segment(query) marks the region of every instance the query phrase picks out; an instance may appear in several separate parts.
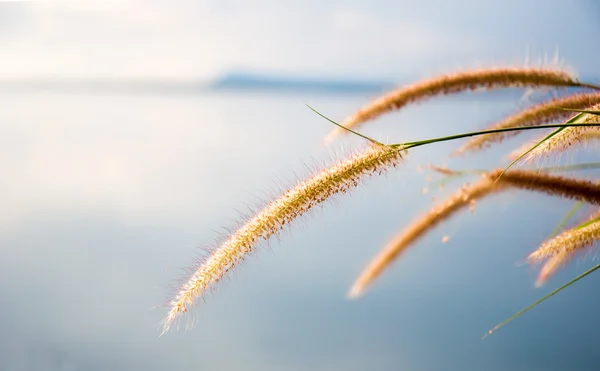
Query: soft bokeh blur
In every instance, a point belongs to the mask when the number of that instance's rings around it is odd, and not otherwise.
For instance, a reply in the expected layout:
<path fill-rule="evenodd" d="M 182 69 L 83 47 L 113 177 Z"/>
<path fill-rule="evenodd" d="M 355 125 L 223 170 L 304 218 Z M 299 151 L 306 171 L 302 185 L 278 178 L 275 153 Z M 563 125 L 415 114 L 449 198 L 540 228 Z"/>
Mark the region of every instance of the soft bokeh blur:
<path fill-rule="evenodd" d="M 397 262 L 361 300 L 349 301 L 344 295 L 366 262 L 404 225 L 461 184 L 457 181 L 423 195 L 430 172 L 417 172 L 417 166 L 432 163 L 460 168 L 506 166 L 505 152 L 521 144 L 526 135 L 473 158 L 453 159 L 448 156 L 458 141 L 415 149 L 400 167 L 305 217 L 245 261 L 193 314 L 197 326 L 159 337 L 158 323 L 167 310 L 164 306 L 189 267 L 248 214 L 290 185 L 362 144 L 357 138 L 346 137 L 325 148 L 321 140 L 332 126 L 305 107 L 306 103 L 339 120 L 391 86 L 448 71 L 488 65 L 557 63 L 555 58 L 587 79 L 598 82 L 600 7 L 596 1 L 314 1 L 291 2 L 271 1 L 50 0 L 0 3 L 0 296 L 0 370 L 7 370 L 473 370 L 595 370 L 600 361 L 597 315 L 600 303 L 595 294 L 600 275 L 592 275 L 485 340 L 480 338 L 488 329 L 593 264 L 592 259 L 574 261 L 540 290 L 533 287 L 536 269 L 516 264 L 551 233 L 573 202 L 512 191 L 478 203 L 474 214 L 465 212 L 437 228 Z M 431 101 L 379 120 L 363 132 L 389 142 L 416 140 L 479 128 L 523 106 L 522 90 L 508 93 L 474 94 Z M 546 162 L 566 164 L 593 158 L 594 146 Z"/>

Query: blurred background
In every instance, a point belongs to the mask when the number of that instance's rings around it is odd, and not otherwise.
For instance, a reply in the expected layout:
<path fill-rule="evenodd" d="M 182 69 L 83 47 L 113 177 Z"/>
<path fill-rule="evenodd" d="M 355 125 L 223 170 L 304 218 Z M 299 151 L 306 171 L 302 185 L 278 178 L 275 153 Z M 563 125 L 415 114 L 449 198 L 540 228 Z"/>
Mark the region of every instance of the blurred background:
<path fill-rule="evenodd" d="M 397 262 L 361 300 L 349 301 L 344 295 L 365 264 L 403 226 L 459 186 L 463 180 L 423 193 L 435 174 L 417 171 L 418 165 L 445 164 L 458 169 L 506 166 L 505 154 L 525 141 L 525 134 L 479 156 L 454 159 L 447 155 L 461 143 L 453 142 L 414 149 L 405 164 L 304 218 L 245 261 L 194 313 L 195 329 L 160 335 L 157 325 L 187 268 L 248 214 L 292 184 L 362 145 L 355 137 L 345 137 L 325 147 L 321 141 L 333 126 L 306 108 L 305 103 L 338 120 L 390 88 L 444 72 L 483 66 L 555 64 L 556 59 L 588 81 L 598 81 L 600 7 L 596 1 L 314 1 L 291 2 L 269 1 L 50 0 L 0 3 L 0 364 L 0 370 L 473 370 L 595 370 L 600 361 L 597 315 L 600 303 L 595 294 L 600 274 L 594 274 L 482 341 L 487 330 L 595 263 L 592 259 L 574 261 L 541 289 L 534 289 L 535 268 L 516 265 L 553 231 L 573 202 L 511 191 L 478 203 L 474 214 L 465 212 L 437 228 Z M 366 134 L 394 143 L 478 129 L 526 105 L 522 90 L 440 98 L 383 118 L 363 129 Z M 566 164 L 594 159 L 595 146 L 545 161 Z M 539 92 L 534 98 L 547 98 L 550 92 Z M 573 222 L 587 217 L 584 209 Z"/>

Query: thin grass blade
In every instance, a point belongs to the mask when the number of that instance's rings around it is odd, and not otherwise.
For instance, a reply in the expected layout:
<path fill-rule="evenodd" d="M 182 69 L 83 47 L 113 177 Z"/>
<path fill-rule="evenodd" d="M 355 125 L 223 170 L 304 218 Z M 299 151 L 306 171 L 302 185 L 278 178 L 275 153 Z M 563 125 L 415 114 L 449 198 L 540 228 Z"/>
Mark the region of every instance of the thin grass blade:
<path fill-rule="evenodd" d="M 556 294 L 566 288 L 583 278 L 599 269 L 600 269 L 600 263 L 594 267 L 576 277 L 564 285 L 558 288 L 537 301 L 520 311 L 516 313 L 516 314 L 497 325 L 486 333 L 483 337 L 483 339 L 490 335 L 497 330 L 520 316 L 526 312 L 532 309 L 543 302 Z"/>
<path fill-rule="evenodd" d="M 336 122 L 318 111 L 309 105 L 307 103 L 307 107 L 317 114 L 331 123 L 343 129 L 348 131 L 353 134 L 358 136 L 371 142 L 378 145 L 385 145 L 374 139 L 360 133 L 344 126 Z"/>

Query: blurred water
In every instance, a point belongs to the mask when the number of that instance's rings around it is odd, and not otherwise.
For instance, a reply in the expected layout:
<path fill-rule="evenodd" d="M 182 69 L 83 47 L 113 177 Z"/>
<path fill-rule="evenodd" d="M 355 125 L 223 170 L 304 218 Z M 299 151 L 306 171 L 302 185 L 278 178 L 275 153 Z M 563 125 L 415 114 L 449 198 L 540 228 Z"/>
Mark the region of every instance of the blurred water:
<path fill-rule="evenodd" d="M 0 370 L 235 370 L 399 370 L 594 370 L 599 362 L 598 338 L 593 329 L 600 303 L 592 293 L 600 275 L 593 275 L 483 341 L 481 337 L 488 329 L 594 263 L 590 260 L 574 262 L 543 289 L 533 289 L 535 270 L 514 265 L 544 239 L 571 206 L 570 202 L 513 191 L 478 203 L 475 214 L 464 213 L 437 228 L 401 259 L 360 301 L 346 301 L 345 294 L 358 272 L 392 235 L 460 183 L 422 195 L 428 173 L 418 173 L 417 165 L 432 162 L 460 168 L 506 165 L 501 155 L 521 142 L 515 140 L 475 158 L 451 159 L 446 155 L 460 143 L 446 143 L 413 150 L 403 166 L 312 213 L 246 261 L 195 313 L 196 329 L 160 336 L 156 325 L 167 310 L 160 306 L 171 296 L 184 267 L 188 267 L 248 212 L 307 174 L 362 144 L 350 136 L 326 149 L 320 141 L 332 126 L 305 107 L 307 103 L 338 120 L 364 103 L 371 95 L 252 94 L 230 92 L 195 96 L 25 93 L 0 95 L 0 206 L 0 295 L 3 305 L 0 320 Z M 517 108 L 517 100 L 503 95 L 494 101 L 473 96 L 433 101 L 381 119 L 363 132 L 389 142 L 422 139 L 481 127 Z M 440 242 L 445 234 L 451 238 L 445 245 Z M 561 162 L 574 161 L 569 154 Z"/>

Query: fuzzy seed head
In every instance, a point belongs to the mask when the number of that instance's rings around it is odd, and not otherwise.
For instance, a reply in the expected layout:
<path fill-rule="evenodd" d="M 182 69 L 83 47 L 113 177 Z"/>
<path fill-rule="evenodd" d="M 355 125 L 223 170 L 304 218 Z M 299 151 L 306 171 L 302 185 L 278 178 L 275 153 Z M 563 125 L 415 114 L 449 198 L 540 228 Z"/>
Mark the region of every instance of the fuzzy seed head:
<path fill-rule="evenodd" d="M 362 295 L 363 291 L 401 254 L 411 245 L 440 223 L 462 209 L 471 205 L 471 201 L 478 199 L 503 188 L 501 184 L 496 184 L 493 179 L 486 174 L 476 183 L 472 185 L 463 186 L 458 192 L 439 205 L 435 207 L 411 224 L 388 243 L 363 271 L 357 279 L 348 293 L 348 298 L 356 298 Z"/>
<path fill-rule="evenodd" d="M 532 88 L 552 86 L 580 86 L 576 78 L 567 72 L 560 69 L 540 68 L 505 67 L 466 71 L 439 76 L 400 88 L 378 98 L 343 121 L 341 125 L 352 129 L 387 112 L 400 109 L 408 104 L 423 101 L 431 97 L 481 89 L 488 90 L 512 87 L 527 87 Z M 328 142 L 347 131 L 337 127 L 324 140 Z"/>
<path fill-rule="evenodd" d="M 600 222 L 593 222 L 592 224 L 578 229 L 577 228 L 565 231 L 557 236 L 548 240 L 538 247 L 538 249 L 529 255 L 527 259 L 528 263 L 535 263 L 543 261 L 563 252 L 571 254 L 581 250 L 590 245 L 600 238 Z M 590 218 L 591 221 L 600 217 L 600 212 L 593 214 Z"/>
<path fill-rule="evenodd" d="M 535 105 L 505 118 L 491 125 L 487 129 L 489 130 L 522 127 L 530 127 L 565 121 L 574 116 L 573 112 L 558 108 L 583 109 L 595 105 L 600 104 L 600 92 L 589 93 L 577 94 L 555 99 Z M 509 132 L 491 133 L 474 137 L 459 149 L 452 154 L 459 155 L 467 152 L 480 150 L 490 146 L 493 143 L 498 143 L 507 138 L 518 135 L 520 131 L 513 131 Z"/>
<path fill-rule="evenodd" d="M 361 180 L 372 175 L 381 174 L 391 166 L 396 166 L 402 158 L 401 149 L 383 145 L 370 145 L 364 149 L 303 181 L 283 193 L 279 198 L 272 201 L 237 230 L 223 243 L 215 249 L 209 257 L 198 267 L 171 302 L 169 312 L 163 321 L 163 333 L 167 331 L 178 317 L 189 310 L 194 304 L 196 300 L 223 278 L 231 270 L 244 259 L 247 254 L 253 251 L 259 241 L 268 239 L 295 219 L 336 194 L 345 193 L 360 184 Z"/>
<path fill-rule="evenodd" d="M 502 168 L 482 175 L 478 182 L 462 188 L 455 194 L 414 221 L 387 244 L 367 266 L 357 279 L 348 294 L 349 298 L 355 298 L 361 295 L 368 286 L 403 253 L 413 244 L 436 226 L 453 215 L 458 211 L 471 206 L 473 202 L 492 194 L 509 188 L 513 188 L 544 193 L 565 198 L 580 200 L 600 205 L 600 183 L 583 180 L 573 179 L 530 171 L 514 170 L 503 173 Z"/>
<path fill-rule="evenodd" d="M 564 152 L 573 145 L 581 143 L 587 140 L 598 139 L 600 136 L 600 126 L 591 126 L 587 127 L 583 126 L 574 126 L 565 128 L 558 133 L 547 140 L 530 152 L 526 157 L 526 161 L 533 161 L 540 158 L 546 157 L 554 153 Z M 590 124 L 600 124 L 600 115 L 584 114 L 575 122 Z M 587 108 L 590 110 L 600 110 L 600 104 Z M 515 157 L 517 157 L 531 148 L 531 146 Z"/>

